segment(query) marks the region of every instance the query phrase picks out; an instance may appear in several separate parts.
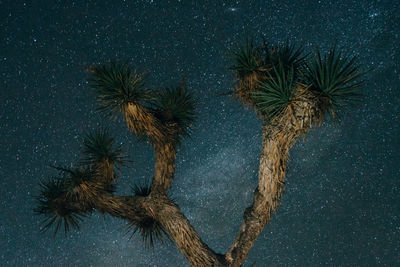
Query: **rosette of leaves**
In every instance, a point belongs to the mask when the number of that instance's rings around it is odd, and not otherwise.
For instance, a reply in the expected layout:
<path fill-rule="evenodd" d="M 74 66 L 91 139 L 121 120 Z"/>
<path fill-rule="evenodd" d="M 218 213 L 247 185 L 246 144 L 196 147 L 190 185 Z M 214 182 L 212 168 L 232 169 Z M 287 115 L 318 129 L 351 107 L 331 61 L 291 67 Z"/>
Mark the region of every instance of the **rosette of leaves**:
<path fill-rule="evenodd" d="M 83 207 L 90 208 L 92 201 L 96 201 L 94 199 L 104 193 L 111 193 L 115 191 L 114 185 L 108 183 L 104 183 L 96 170 L 89 168 L 84 169 L 80 168 L 70 169 L 66 168 L 56 167 L 57 169 L 61 171 L 64 176 L 63 180 L 66 192 L 66 198 L 71 201 L 78 203 L 84 209 Z"/>
<path fill-rule="evenodd" d="M 230 57 L 233 64 L 230 68 L 236 75 L 238 79 L 242 79 L 252 74 L 263 70 L 263 62 L 262 55 L 263 51 L 260 47 L 256 47 L 252 41 L 247 40 L 244 45 L 240 46 L 232 50 Z"/>
<path fill-rule="evenodd" d="M 144 76 L 137 74 L 135 70 L 131 68 L 128 64 L 124 64 L 117 62 L 109 62 L 111 63 L 88 67 L 88 71 L 93 75 L 89 81 L 90 86 L 97 92 L 97 100 L 99 104 L 99 110 L 107 112 L 111 117 L 115 117 L 119 111 L 125 115 L 126 108 L 129 103 L 142 104 L 149 99 L 149 94 L 145 87 Z"/>
<path fill-rule="evenodd" d="M 114 146 L 115 138 L 111 135 L 107 129 L 103 128 L 88 134 L 86 136 L 84 139 L 83 158 L 80 162 L 84 165 L 95 166 L 105 163 L 118 166 L 123 164 L 127 161 L 126 159 L 126 155 L 123 153 L 121 145 Z"/>
<path fill-rule="evenodd" d="M 314 57 L 307 65 L 306 71 L 303 79 L 310 85 L 310 89 L 317 94 L 323 104 L 325 111 L 328 111 L 333 117 L 337 117 L 338 110 L 352 104 L 352 103 L 360 98 L 359 90 L 362 83 L 360 79 L 363 74 L 359 70 L 356 57 L 343 56 L 341 52 L 337 52 L 334 46 L 328 53 L 328 54 L 322 57 L 318 48 L 315 51 Z"/>
<path fill-rule="evenodd" d="M 147 184 L 135 184 L 131 187 L 131 191 L 132 189 L 134 195 L 137 196 L 145 197 L 149 195 L 151 191 L 151 185 Z"/>
<path fill-rule="evenodd" d="M 274 76 L 274 68 L 281 67 L 278 65 L 283 65 L 284 69 L 288 72 L 292 67 L 294 71 L 294 75 L 297 75 L 300 70 L 304 67 L 305 61 L 308 55 L 304 53 L 304 48 L 301 46 L 296 48 L 296 46 L 288 41 L 287 40 L 284 44 L 272 46 L 268 45 L 268 43 L 264 43 L 263 64 L 264 68 L 268 71 L 270 75 Z"/>
<path fill-rule="evenodd" d="M 134 220 L 128 222 L 126 234 L 130 233 L 130 239 L 137 233 L 139 233 L 146 248 L 153 247 L 155 242 L 158 241 L 163 242 L 164 240 L 165 232 L 162 226 L 158 221 L 151 217 L 147 216 L 144 216 L 140 219 Z M 151 190 L 151 186 L 148 184 L 134 184 L 131 188 L 133 192 L 134 196 L 146 197 L 150 194 Z"/>
<path fill-rule="evenodd" d="M 155 115 L 166 130 L 165 140 L 175 143 L 179 143 L 181 136 L 189 136 L 193 121 L 195 120 L 195 103 L 192 94 L 187 89 L 185 82 L 183 80 L 178 87 L 172 88 L 167 88 L 157 93 L 152 100 Z"/>
<path fill-rule="evenodd" d="M 46 216 L 43 221 L 41 230 L 44 231 L 48 230 L 52 225 L 55 225 L 54 235 L 63 227 L 66 234 L 69 231 L 71 227 L 79 228 L 79 223 L 84 215 L 81 211 L 76 209 L 70 205 L 65 197 L 67 193 L 66 185 L 64 180 L 60 179 L 52 179 L 51 181 L 45 182 L 40 183 L 41 190 L 40 194 L 37 198 L 37 207 L 33 210 L 38 214 Z"/>
<path fill-rule="evenodd" d="M 282 61 L 277 67 L 273 66 L 273 73 L 268 73 L 268 78 L 264 81 L 259 83 L 256 91 L 252 94 L 257 112 L 263 117 L 266 122 L 270 121 L 276 116 L 282 113 L 284 110 L 291 102 L 296 93 L 297 80 L 295 76 L 295 71 L 293 66 L 286 71 L 285 67 Z"/>
<path fill-rule="evenodd" d="M 147 248 L 154 247 L 155 242 L 164 242 L 166 234 L 164 229 L 158 221 L 151 217 L 146 216 L 142 218 L 134 221 L 129 221 L 127 228 L 127 233 L 130 233 L 130 238 L 132 238 L 135 233 L 139 233 L 142 239 L 143 244 Z"/>

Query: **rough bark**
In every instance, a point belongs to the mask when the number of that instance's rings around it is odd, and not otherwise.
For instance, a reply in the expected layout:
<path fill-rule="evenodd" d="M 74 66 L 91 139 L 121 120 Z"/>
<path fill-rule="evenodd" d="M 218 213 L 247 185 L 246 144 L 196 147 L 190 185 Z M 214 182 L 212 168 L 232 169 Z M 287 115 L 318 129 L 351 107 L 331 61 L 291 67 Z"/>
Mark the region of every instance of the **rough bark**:
<path fill-rule="evenodd" d="M 225 266 L 224 260 L 224 256 L 216 253 L 203 242 L 193 227 L 185 216 L 180 210 L 178 206 L 164 194 L 154 191 L 148 197 L 132 196 L 117 196 L 112 194 L 106 193 L 97 194 L 92 196 L 91 203 L 93 203 L 92 208 L 104 213 L 108 213 L 112 216 L 124 219 L 131 222 L 135 222 L 143 220 L 150 217 L 160 223 L 169 237 L 176 245 L 179 250 L 186 258 L 192 266 Z M 82 210 L 81 203 L 78 202 L 74 203 L 70 203 L 69 207 L 75 210 Z"/>
<path fill-rule="evenodd" d="M 116 217 L 130 221 L 137 221 L 142 219 L 146 216 L 145 201 L 145 197 L 135 196 L 118 196 L 111 194 L 104 193 L 98 196 L 94 199 L 93 204 L 93 208 L 103 213 L 107 213 L 112 216 Z"/>
<path fill-rule="evenodd" d="M 185 216 L 180 210 L 178 206 L 165 195 L 158 195 L 154 197 L 150 194 L 152 204 L 151 206 L 154 213 L 154 218 L 161 223 L 169 237 L 173 240 L 177 247 L 189 262 L 191 266 L 225 266 L 224 258 L 223 255 L 217 254 L 202 241 L 198 234 Z"/>
<path fill-rule="evenodd" d="M 300 135 L 307 133 L 311 126 L 313 121 L 321 121 L 321 111 L 320 104 L 312 94 L 306 94 L 300 90 L 298 96 L 284 111 L 281 115 L 268 124 L 264 124 L 262 131 L 262 149 L 260 157 L 258 186 L 255 191 L 252 205 L 245 210 L 241 227 L 239 232 L 234 242 L 225 255 L 226 261 L 229 266 L 241 266 L 244 262 L 257 237 L 271 219 L 271 215 L 276 209 L 280 202 L 285 183 L 284 181 L 290 147 L 293 145 Z"/>
<path fill-rule="evenodd" d="M 166 194 L 171 185 L 175 173 L 175 169 L 176 149 L 174 143 L 164 143 L 155 145 L 155 160 L 154 175 L 151 188 L 152 192 L 158 191 L 160 193 Z"/>
<path fill-rule="evenodd" d="M 273 138 L 271 138 L 270 128 L 264 125 L 263 130 L 263 138 L 262 151 L 260 156 L 259 177 L 258 185 L 255 191 L 252 205 L 246 209 L 244 213 L 242 225 L 238 234 L 232 245 L 226 254 L 226 259 L 230 266 L 241 266 L 246 258 L 250 249 L 253 245 L 256 239 L 265 226 L 271 220 L 271 213 L 275 211 L 279 203 L 281 194 L 284 187 L 284 175 L 286 168 L 286 163 L 288 147 L 287 143 L 281 143 Z"/>
<path fill-rule="evenodd" d="M 154 115 L 154 114 L 144 107 L 138 104 L 133 103 L 129 103 L 125 108 L 123 114 L 125 118 L 128 128 L 135 134 L 139 136 L 146 136 L 154 143 L 161 143 L 165 138 L 165 127 L 163 127 L 159 121 Z"/>
<path fill-rule="evenodd" d="M 66 205 L 68 209 L 81 213 L 89 212 L 94 209 L 131 222 L 139 222 L 150 218 L 160 223 L 166 233 L 192 266 L 241 266 L 244 262 L 257 237 L 268 223 L 280 202 L 281 195 L 285 184 L 284 180 L 290 148 L 301 135 L 306 133 L 311 127 L 313 121 L 320 122 L 323 113 L 321 104 L 312 93 L 306 93 L 300 89 L 298 95 L 281 114 L 262 128 L 262 150 L 260 158 L 258 185 L 255 191 L 252 205 L 245 210 L 242 225 L 232 245 L 224 255 L 216 253 L 203 242 L 194 228 L 176 204 L 168 198 L 167 192 L 171 185 L 175 170 L 176 147 L 174 142 L 163 142 L 155 143 L 156 160 L 153 181 L 150 194 L 146 196 L 117 196 L 110 193 L 107 189 L 115 179 L 112 164 L 107 161 L 98 166 L 97 174 L 101 179 L 85 181 L 75 187 L 70 195 L 66 195 L 61 199 L 55 199 Z M 157 130 L 152 130 L 154 125 L 144 125 L 132 124 L 138 132 L 145 131 L 149 136 L 158 135 Z M 135 107 L 131 106 L 131 115 L 138 111 Z"/>
<path fill-rule="evenodd" d="M 265 80 L 264 76 L 265 76 L 264 70 L 265 72 L 266 70 L 264 69 L 259 69 L 258 71 L 254 71 L 248 74 L 243 77 L 239 77 L 241 76 L 236 77 L 237 81 L 235 88 L 232 92 L 233 92 L 235 97 L 238 98 L 245 107 L 249 107 L 253 109 L 257 114 L 256 106 L 253 99 L 252 95 L 260 82 Z"/>

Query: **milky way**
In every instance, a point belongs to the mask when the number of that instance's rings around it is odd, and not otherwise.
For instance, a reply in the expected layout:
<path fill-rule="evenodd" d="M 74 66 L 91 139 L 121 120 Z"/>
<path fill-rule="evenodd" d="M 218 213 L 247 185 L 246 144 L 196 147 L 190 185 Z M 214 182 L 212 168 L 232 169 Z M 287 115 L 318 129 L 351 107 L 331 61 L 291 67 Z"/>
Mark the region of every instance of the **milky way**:
<path fill-rule="evenodd" d="M 121 119 L 107 121 L 97 112 L 94 93 L 88 87 L 85 66 L 114 59 L 127 61 L 141 72 L 145 70 L 149 87 L 157 88 L 174 85 L 186 74 L 189 87 L 197 101 L 197 120 L 191 137 L 183 142 L 178 152 L 176 175 L 171 194 L 206 243 L 217 252 L 224 253 L 232 242 L 240 226 L 244 209 L 250 204 L 257 179 L 258 159 L 261 147 L 261 123 L 253 113 L 225 94 L 234 86 L 233 76 L 229 69 L 229 50 L 249 38 L 277 43 L 287 40 L 305 47 L 311 53 L 316 45 L 325 51 L 334 44 L 348 54 L 358 55 L 361 68 L 369 71 L 365 76 L 362 100 L 353 108 L 345 112 L 340 123 L 325 122 L 321 127 L 312 129 L 307 138 L 298 142 L 291 151 L 285 192 L 281 204 L 271 222 L 260 235 L 250 253 L 245 265 L 265 266 L 372 265 L 400 266 L 400 129 L 399 124 L 400 88 L 399 1 L 195 1 L 125 1 L 0 1 L 1 19 L 0 68 L 1 72 L 0 153 L 0 262 L 2 266 L 89 266 L 186 266 L 187 262 L 172 242 L 157 244 L 153 250 L 144 249 L 139 236 L 124 236 L 125 222 L 95 213 L 84 221 L 80 229 L 53 237 L 51 232 L 39 233 L 41 218 L 33 213 L 34 197 L 39 191 L 38 181 L 57 175 L 48 165 L 55 164 L 70 166 L 78 160 L 84 134 L 102 125 L 108 125 L 133 162 L 120 173 L 118 194 L 127 194 L 132 183 L 148 181 L 152 176 L 154 157 L 150 145 L 142 143 L 128 131 Z"/>

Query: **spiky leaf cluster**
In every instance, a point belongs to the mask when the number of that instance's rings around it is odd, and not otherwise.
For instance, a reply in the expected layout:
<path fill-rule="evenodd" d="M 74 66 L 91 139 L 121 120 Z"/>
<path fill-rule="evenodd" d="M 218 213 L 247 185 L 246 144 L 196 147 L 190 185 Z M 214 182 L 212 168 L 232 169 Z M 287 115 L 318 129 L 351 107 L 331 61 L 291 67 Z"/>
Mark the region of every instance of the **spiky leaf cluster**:
<path fill-rule="evenodd" d="M 155 115 L 166 128 L 168 130 L 172 130 L 172 138 L 179 138 L 179 136 L 185 136 L 189 135 L 190 129 L 195 118 L 195 111 L 194 113 L 195 106 L 193 97 L 191 93 L 187 90 L 186 86 L 183 81 L 180 86 L 173 88 L 167 88 L 159 92 L 155 96 L 153 99 L 153 103 Z"/>
<path fill-rule="evenodd" d="M 268 78 L 265 82 L 260 82 L 259 86 L 256 91 L 252 94 L 258 111 L 263 116 L 266 121 L 270 121 L 274 117 L 282 112 L 287 106 L 291 101 L 295 94 L 296 87 L 297 83 L 295 76 L 295 71 L 293 65 L 287 70 L 285 70 L 285 65 L 281 62 L 278 67 L 273 66 L 273 75 L 268 73 Z"/>
<path fill-rule="evenodd" d="M 110 62 L 112 63 L 95 66 L 91 66 L 87 69 L 91 72 L 92 77 L 89 81 L 91 87 L 97 91 L 97 99 L 100 105 L 99 110 L 108 112 L 111 116 L 115 116 L 119 112 L 124 112 L 125 108 L 128 103 L 140 103 L 148 99 L 148 92 L 145 88 L 145 85 L 143 75 L 140 75 L 127 64 L 123 64 L 118 62 Z"/>
<path fill-rule="evenodd" d="M 66 193 L 66 198 L 71 201 L 78 202 L 82 207 L 84 206 L 89 207 L 91 204 L 91 200 L 93 197 L 103 193 L 111 193 L 115 191 L 114 185 L 111 183 L 105 183 L 103 177 L 99 177 L 99 174 L 96 169 L 88 168 L 74 168 L 76 169 L 60 168 L 58 167 L 56 168 L 62 171 L 64 186 Z"/>
<path fill-rule="evenodd" d="M 344 56 L 333 47 L 328 54 L 322 57 L 318 48 L 316 49 L 314 58 L 307 64 L 305 79 L 311 85 L 310 89 L 319 93 L 321 97 L 327 100 L 332 115 L 335 115 L 336 110 L 351 103 L 361 95 L 358 92 L 362 82 L 358 79 L 363 75 L 359 71 L 356 61 L 356 57 L 352 57 Z"/>
<path fill-rule="evenodd" d="M 88 70 L 92 75 L 89 85 L 97 91 L 97 99 L 100 105 L 99 110 L 108 111 L 114 118 L 117 113 L 121 112 L 130 130 L 141 138 L 147 139 L 154 144 L 159 144 L 164 139 L 179 143 L 179 137 L 188 135 L 191 123 L 194 119 L 194 103 L 192 95 L 187 91 L 184 83 L 175 88 L 170 88 L 157 92 L 145 88 L 143 76 L 139 75 L 127 64 L 112 62 L 112 63 L 89 67 Z"/>
<path fill-rule="evenodd" d="M 251 93 L 256 108 L 259 114 L 261 114 L 265 121 L 269 121 L 283 111 L 290 103 L 296 93 L 299 81 L 301 70 L 304 64 L 303 48 L 301 47 L 297 48 L 288 42 L 284 43 L 286 44 L 275 46 L 270 46 L 264 42 L 263 51 L 263 68 L 267 71 L 265 71 L 254 92 Z"/>
<path fill-rule="evenodd" d="M 92 133 L 87 134 L 84 140 L 83 157 L 81 163 L 85 165 L 95 165 L 106 161 L 111 164 L 123 164 L 126 160 L 126 155 L 122 151 L 121 146 L 114 146 L 114 138 L 109 132 L 109 131 L 103 128 L 96 131 Z"/>
<path fill-rule="evenodd" d="M 253 41 L 247 40 L 245 44 L 234 49 L 231 53 L 231 58 L 234 64 L 229 68 L 234 71 L 239 78 L 242 78 L 254 72 L 260 71 L 263 65 L 262 58 L 262 50 L 258 47 L 254 46 Z"/>
<path fill-rule="evenodd" d="M 55 232 L 57 232 L 63 223 L 65 231 L 69 230 L 71 226 L 78 228 L 82 216 L 93 209 L 93 201 L 99 196 L 106 193 L 112 193 L 114 190 L 113 178 L 114 180 L 114 172 L 113 168 L 114 164 L 123 162 L 125 159 L 120 147 L 115 148 L 113 145 L 114 139 L 106 130 L 102 129 L 87 136 L 84 141 L 84 155 L 79 168 L 69 168 L 58 166 L 51 166 L 60 172 L 60 178 L 54 179 L 47 182 L 41 183 L 41 189 L 39 197 L 37 197 L 37 204 L 36 213 L 44 215 L 45 217 L 43 230 L 47 230 L 51 225 L 55 224 Z"/>
<path fill-rule="evenodd" d="M 322 112 L 330 110 L 333 116 L 338 108 L 353 102 L 359 96 L 357 92 L 361 84 L 359 80 L 361 75 L 356 64 L 356 59 L 344 56 L 333 48 L 323 58 L 317 48 L 315 56 L 310 62 L 302 47 L 297 48 L 288 42 L 282 45 L 271 46 L 266 43 L 262 46 L 256 47 L 251 43 L 247 43 L 233 53 L 234 66 L 232 68 L 241 82 L 250 78 L 245 76 L 253 73 L 250 79 L 257 79 L 256 83 L 252 82 L 251 86 L 240 82 L 234 93 L 236 93 L 243 102 L 249 102 L 265 120 L 269 121 L 289 105 L 296 94 L 309 90 L 317 97 Z M 250 100 L 243 96 L 250 95 Z"/>
<path fill-rule="evenodd" d="M 303 53 L 304 49 L 301 47 L 296 48 L 294 45 L 287 42 L 281 45 L 271 46 L 266 43 L 262 46 L 255 46 L 252 41 L 246 41 L 246 43 L 232 51 L 231 56 L 233 63 L 233 65 L 229 68 L 234 71 L 237 77 L 241 79 L 253 73 L 257 73 L 261 75 L 274 75 L 274 68 L 278 68 L 281 63 L 286 68 L 290 68 L 292 67 L 296 70 L 302 67 L 303 64 L 306 57 Z"/>
<path fill-rule="evenodd" d="M 135 196 L 140 196 L 145 197 L 149 195 L 151 191 L 151 186 L 149 185 L 143 184 L 145 185 L 134 184 L 131 188 Z"/>
<path fill-rule="evenodd" d="M 306 55 L 304 55 L 304 51 L 303 47 L 297 47 L 293 44 L 290 44 L 287 40 L 285 43 L 280 45 L 274 46 L 270 46 L 266 43 L 264 44 L 263 49 L 264 53 L 263 54 L 263 64 L 264 68 L 270 72 L 269 74 L 273 75 L 274 69 L 280 67 L 282 64 L 287 72 L 292 67 L 294 71 L 294 75 L 296 75 L 298 71 L 302 68 L 305 62 Z"/>
<path fill-rule="evenodd" d="M 130 239 L 137 232 L 141 235 L 142 241 L 146 248 L 154 247 L 155 241 L 163 242 L 165 238 L 166 234 L 164 229 L 158 221 L 151 217 L 144 217 L 137 221 L 129 221 L 128 226 L 127 233 L 130 233 Z"/>
<path fill-rule="evenodd" d="M 58 232 L 63 224 L 65 233 L 67 233 L 71 227 L 79 228 L 79 223 L 82 219 L 83 213 L 78 210 L 73 209 L 69 207 L 65 196 L 67 192 L 66 188 L 66 184 L 64 180 L 58 179 L 54 179 L 47 182 L 40 183 L 41 189 L 40 195 L 37 198 L 37 207 L 34 211 L 38 214 L 46 216 L 42 223 L 42 231 L 46 231 L 53 225 L 55 225 L 54 235 Z"/>

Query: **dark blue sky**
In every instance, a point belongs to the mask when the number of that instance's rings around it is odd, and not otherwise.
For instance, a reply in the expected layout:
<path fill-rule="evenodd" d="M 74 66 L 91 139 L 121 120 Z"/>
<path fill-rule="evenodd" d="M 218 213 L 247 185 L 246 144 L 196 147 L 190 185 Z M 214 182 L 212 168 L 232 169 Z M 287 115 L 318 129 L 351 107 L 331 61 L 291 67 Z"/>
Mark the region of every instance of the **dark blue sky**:
<path fill-rule="evenodd" d="M 171 242 L 157 245 L 153 251 L 142 248 L 140 237 L 124 236 L 125 222 L 95 213 L 84 221 L 80 230 L 69 232 L 67 236 L 39 232 L 41 219 L 33 214 L 34 196 L 38 194 L 38 181 L 57 175 L 48 164 L 71 165 L 78 159 L 84 134 L 101 125 L 109 125 L 133 162 L 121 174 L 118 193 L 127 195 L 130 184 L 152 178 L 153 154 L 150 146 L 139 142 L 127 129 L 121 120 L 109 121 L 96 112 L 95 96 L 86 83 L 88 76 L 84 70 L 86 65 L 116 59 L 128 61 L 139 70 L 147 73 L 148 85 L 152 87 L 172 86 L 187 74 L 189 87 L 196 97 L 198 116 L 192 138 L 184 141 L 178 153 L 176 177 L 171 194 L 205 242 L 216 251 L 224 253 L 232 242 L 240 226 L 244 209 L 251 203 L 253 190 L 256 186 L 259 153 L 261 148 L 261 123 L 252 112 L 243 110 L 239 104 L 226 96 L 218 96 L 233 87 L 233 74 L 229 71 L 228 50 L 249 37 L 264 38 L 273 43 L 289 40 L 304 45 L 309 52 L 317 45 L 325 52 L 334 42 L 348 54 L 358 55 L 363 70 L 372 69 L 365 77 L 364 96 L 360 104 L 344 114 L 342 123 L 335 125 L 328 121 L 311 131 L 305 140 L 300 140 L 291 151 L 286 188 L 282 203 L 272 221 L 262 232 L 251 251 L 246 264 L 256 262 L 256 266 L 381 265 L 400 265 L 400 119 L 400 49 L 399 45 L 400 5 L 398 1 L 224 1 L 160 1 L 0 1 L 0 72 L 1 78 L 0 109 L 0 266 L 64 265 L 87 266 L 180 266 L 188 264 Z"/>

